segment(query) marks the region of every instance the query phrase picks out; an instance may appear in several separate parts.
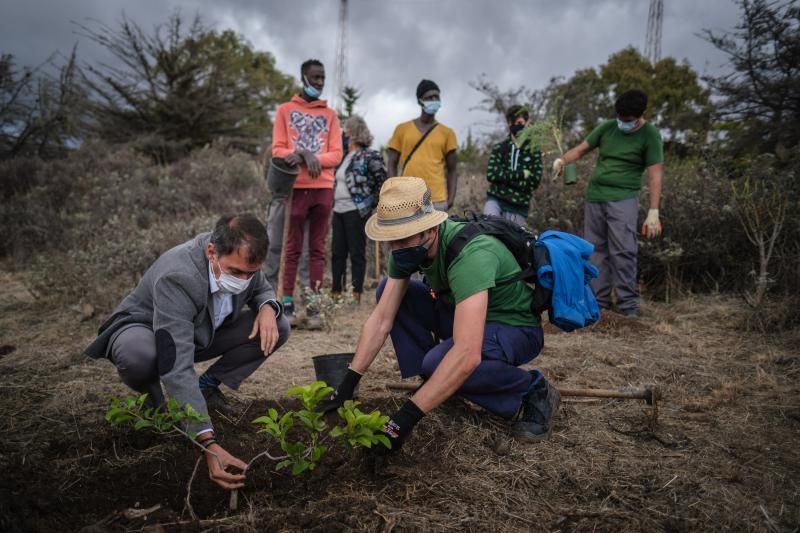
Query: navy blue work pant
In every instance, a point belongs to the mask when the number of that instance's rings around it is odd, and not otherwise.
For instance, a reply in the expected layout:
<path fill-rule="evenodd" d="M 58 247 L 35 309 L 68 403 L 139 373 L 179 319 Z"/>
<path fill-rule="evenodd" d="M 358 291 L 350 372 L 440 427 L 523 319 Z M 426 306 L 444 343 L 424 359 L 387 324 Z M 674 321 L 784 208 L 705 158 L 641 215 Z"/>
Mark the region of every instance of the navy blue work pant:
<path fill-rule="evenodd" d="M 506 419 L 512 418 L 517 412 L 533 380 L 538 379 L 538 371 L 528 371 L 517 367 L 533 360 L 540 352 L 543 346 L 543 333 L 541 327 L 512 326 L 495 322 L 486 322 L 485 327 L 481 362 L 456 393 Z M 425 379 L 429 378 L 454 344 L 453 336 L 454 308 L 434 299 L 426 285 L 419 281 L 411 279 L 390 333 L 403 379 L 419 375 Z M 379 301 L 386 283 L 385 277 L 377 289 L 376 296 Z"/>

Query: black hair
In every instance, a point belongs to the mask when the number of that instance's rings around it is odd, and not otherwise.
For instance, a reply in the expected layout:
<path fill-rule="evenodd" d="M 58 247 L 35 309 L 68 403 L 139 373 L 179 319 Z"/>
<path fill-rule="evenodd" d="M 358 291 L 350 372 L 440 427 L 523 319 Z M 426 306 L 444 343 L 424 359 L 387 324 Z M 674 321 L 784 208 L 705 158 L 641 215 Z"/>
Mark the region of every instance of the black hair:
<path fill-rule="evenodd" d="M 648 100 L 647 94 L 638 89 L 634 89 L 623 92 L 615 102 L 615 110 L 618 116 L 625 117 L 629 116 L 642 117 L 647 107 Z"/>
<path fill-rule="evenodd" d="M 247 260 L 251 263 L 261 263 L 267 255 L 268 239 L 265 225 L 254 216 L 249 214 L 229 215 L 221 217 L 217 222 L 211 237 L 210 242 L 214 244 L 216 252 L 219 257 L 225 256 L 235 252 L 237 248 L 244 247 L 247 251 Z"/>
<path fill-rule="evenodd" d="M 301 78 L 306 75 L 308 69 L 312 66 L 318 66 L 324 68 L 323 64 L 320 60 L 311 58 L 307 60 L 302 63 L 301 68 Z"/>
<path fill-rule="evenodd" d="M 435 91 L 440 92 L 438 85 L 434 81 L 427 79 L 422 79 L 419 83 L 416 90 L 416 94 L 417 100 L 421 99 L 425 93 L 431 90 L 437 90 Z"/>
<path fill-rule="evenodd" d="M 513 105 L 508 108 L 505 115 L 507 122 L 512 123 L 517 117 L 522 116 L 527 121 L 529 118 L 529 113 L 526 107 L 519 105 Z"/>

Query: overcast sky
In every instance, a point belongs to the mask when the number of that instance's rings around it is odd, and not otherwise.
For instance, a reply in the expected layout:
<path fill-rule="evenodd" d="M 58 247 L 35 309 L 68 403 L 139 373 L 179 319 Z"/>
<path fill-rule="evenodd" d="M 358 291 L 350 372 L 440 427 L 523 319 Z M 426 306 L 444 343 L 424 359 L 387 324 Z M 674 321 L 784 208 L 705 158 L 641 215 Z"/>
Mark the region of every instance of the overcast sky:
<path fill-rule="evenodd" d="M 364 94 L 355 111 L 365 116 L 378 144 L 386 144 L 395 125 L 419 114 L 414 92 L 419 79 L 431 78 L 441 86 L 443 105 L 437 119 L 455 129 L 461 143 L 470 127 L 476 135 L 487 131 L 494 118 L 472 109 L 481 98 L 468 84 L 483 73 L 504 89 L 523 85 L 541 89 L 552 76 L 570 76 L 578 69 L 602 65 L 612 53 L 630 45 L 644 50 L 649 1 L 638 0 L 349 0 L 348 37 L 348 81 Z M 91 62 L 103 57 L 103 51 L 77 33 L 73 21 L 84 23 L 93 18 L 114 25 L 123 11 L 146 30 L 165 20 L 176 7 L 191 17 L 198 11 L 206 22 L 220 29 L 231 28 L 245 36 L 257 49 L 273 52 L 278 68 L 297 77 L 300 63 L 311 56 L 325 63 L 329 79 L 323 97 L 330 99 L 334 82 L 336 38 L 339 0 L 0 0 L 0 53 L 12 53 L 22 65 L 37 65 L 56 50 L 66 54 L 77 41 L 80 59 Z M 725 68 L 725 57 L 695 34 L 706 28 L 718 31 L 730 30 L 738 22 L 739 10 L 732 0 L 664 0 L 662 55 L 688 61 L 700 74 L 716 74 Z"/>

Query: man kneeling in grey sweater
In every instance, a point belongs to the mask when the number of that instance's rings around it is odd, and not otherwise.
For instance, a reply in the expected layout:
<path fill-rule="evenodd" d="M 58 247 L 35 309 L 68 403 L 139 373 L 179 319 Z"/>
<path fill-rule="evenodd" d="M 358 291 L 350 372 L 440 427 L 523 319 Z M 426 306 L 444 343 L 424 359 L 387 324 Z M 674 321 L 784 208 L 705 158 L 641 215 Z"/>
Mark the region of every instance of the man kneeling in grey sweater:
<path fill-rule="evenodd" d="M 244 474 L 228 468 L 243 470 L 247 464 L 229 453 L 216 442 L 208 413 L 211 409 L 229 415 L 233 411 L 218 387 L 222 383 L 234 390 L 288 339 L 290 328 L 272 289 L 260 269 L 268 244 L 265 225 L 251 215 L 222 216 L 211 233 L 204 233 L 165 252 L 148 269 L 133 292 L 128 295 L 99 330 L 98 336 L 85 351 L 92 358 L 108 358 L 114 363 L 123 382 L 138 392 L 148 394 L 147 407 L 158 407 L 164 404 L 163 383 L 169 396 L 182 405 L 187 404 L 206 417 L 207 422 L 187 424 L 187 431 L 194 433 L 199 444 L 203 446 L 211 479 L 225 489 L 237 489 L 244 485 Z M 199 379 L 194 370 L 194 363 L 219 358 Z"/>

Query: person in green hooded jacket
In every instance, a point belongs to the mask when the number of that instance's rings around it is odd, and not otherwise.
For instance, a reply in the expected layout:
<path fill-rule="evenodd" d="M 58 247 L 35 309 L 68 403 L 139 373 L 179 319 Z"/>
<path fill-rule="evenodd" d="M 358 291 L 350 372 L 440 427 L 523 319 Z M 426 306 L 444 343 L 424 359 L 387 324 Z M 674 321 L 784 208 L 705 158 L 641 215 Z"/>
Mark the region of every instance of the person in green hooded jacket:
<path fill-rule="evenodd" d="M 506 116 L 509 134 L 504 140 L 493 147 L 487 166 L 487 176 L 489 187 L 483 214 L 501 216 L 519 225 L 524 225 L 528 216 L 532 197 L 541 180 L 542 174 L 542 157 L 539 149 L 531 149 L 530 140 L 520 142 L 517 137 L 528 124 L 529 112 L 521 106 L 515 105 L 508 109 Z"/>

